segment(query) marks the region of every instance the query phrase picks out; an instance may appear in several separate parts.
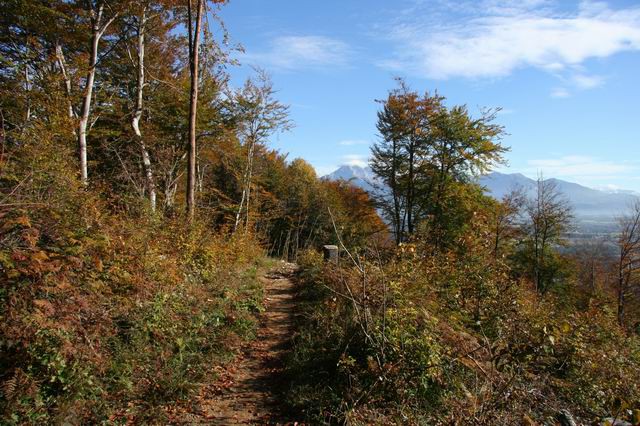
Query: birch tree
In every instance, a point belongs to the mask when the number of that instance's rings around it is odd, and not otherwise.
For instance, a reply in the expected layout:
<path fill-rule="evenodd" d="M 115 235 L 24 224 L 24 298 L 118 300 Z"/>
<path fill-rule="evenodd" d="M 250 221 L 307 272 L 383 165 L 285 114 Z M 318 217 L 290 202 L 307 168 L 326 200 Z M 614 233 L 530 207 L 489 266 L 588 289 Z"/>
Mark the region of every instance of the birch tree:
<path fill-rule="evenodd" d="M 81 180 L 84 185 L 88 185 L 87 154 L 87 134 L 92 102 L 96 71 L 98 63 L 99 45 L 100 41 L 111 24 L 116 20 L 119 15 L 119 11 L 114 11 L 110 5 L 102 1 L 95 3 L 89 0 L 88 4 L 89 8 L 90 26 L 91 32 L 88 67 L 86 72 L 85 81 L 78 125 L 78 140 Z M 105 10 L 112 16 L 105 17 Z"/>
<path fill-rule="evenodd" d="M 131 125 L 141 151 L 142 160 L 145 176 L 151 211 L 155 213 L 157 204 L 156 187 L 149 152 L 142 136 L 140 128 L 140 121 L 143 111 L 143 90 L 145 86 L 145 43 L 146 25 L 149 18 L 147 17 L 148 8 L 148 4 L 141 5 L 139 14 L 136 19 L 136 33 L 137 57 L 136 59 L 137 77 L 135 105 L 131 121 Z"/>
<path fill-rule="evenodd" d="M 282 104 L 274 98 L 275 92 L 270 79 L 267 74 L 259 70 L 257 82 L 250 79 L 246 81 L 244 87 L 235 94 L 238 123 L 238 129 L 239 137 L 247 153 L 245 165 L 241 183 L 242 193 L 234 224 L 234 232 L 238 229 L 244 219 L 245 230 L 249 223 L 250 209 L 251 183 L 253 171 L 253 163 L 256 145 L 265 142 L 272 134 L 291 129 L 293 124 L 288 117 L 288 106 Z"/>
<path fill-rule="evenodd" d="M 196 160 L 196 155 L 197 151 L 196 140 L 197 136 L 196 131 L 198 94 L 199 72 L 199 53 L 200 45 L 202 16 L 205 9 L 205 0 L 188 0 L 188 29 L 189 51 L 190 87 L 188 143 L 187 187 L 186 194 L 187 215 L 191 221 L 195 213 Z"/>

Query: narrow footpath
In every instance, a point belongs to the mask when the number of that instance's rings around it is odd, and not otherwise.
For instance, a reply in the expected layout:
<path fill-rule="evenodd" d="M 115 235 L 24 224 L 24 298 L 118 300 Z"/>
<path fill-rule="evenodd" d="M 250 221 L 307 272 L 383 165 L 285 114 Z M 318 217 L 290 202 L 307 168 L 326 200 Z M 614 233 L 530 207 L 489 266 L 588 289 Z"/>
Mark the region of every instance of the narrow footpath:
<path fill-rule="evenodd" d="M 295 424 L 294 420 L 285 418 L 278 395 L 278 387 L 283 366 L 282 358 L 288 347 L 293 325 L 294 295 L 294 285 L 292 279 L 297 267 L 294 264 L 281 262 L 272 270 L 259 279 L 264 283 L 266 296 L 265 309 L 260 318 L 261 322 L 255 340 L 246 346 L 231 364 L 220 370 L 218 381 L 205 387 L 193 411 L 178 424 L 239 425 L 253 424 L 266 425 L 280 425 Z"/>

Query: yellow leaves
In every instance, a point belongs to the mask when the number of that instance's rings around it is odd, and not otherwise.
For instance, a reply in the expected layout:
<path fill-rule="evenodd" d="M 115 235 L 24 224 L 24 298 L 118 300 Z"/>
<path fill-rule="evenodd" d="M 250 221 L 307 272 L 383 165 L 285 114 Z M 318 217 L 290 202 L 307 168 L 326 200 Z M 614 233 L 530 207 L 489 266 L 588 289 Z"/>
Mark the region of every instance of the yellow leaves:
<path fill-rule="evenodd" d="M 31 256 L 31 260 L 36 262 L 37 264 L 41 264 L 46 261 L 50 259 L 47 253 L 43 251 L 39 250 L 34 252 Z"/>
<path fill-rule="evenodd" d="M 54 315 L 55 313 L 55 309 L 52 303 L 46 300 L 41 299 L 37 299 L 33 301 L 33 303 L 37 310 L 46 317 L 50 317 Z"/>
<path fill-rule="evenodd" d="M 20 216 L 14 220 L 14 224 L 23 226 L 23 227 L 27 228 L 31 227 L 31 223 L 30 219 L 26 216 Z"/>
<path fill-rule="evenodd" d="M 6 219 L 0 228 L 0 233 L 8 232 L 12 230 L 17 227 L 26 228 L 31 228 L 32 226 L 30 219 L 25 215 L 20 215 L 13 218 Z"/>
<path fill-rule="evenodd" d="M 412 243 L 399 243 L 397 251 L 399 256 L 400 255 L 407 255 L 411 257 L 415 257 L 416 255 L 416 245 Z"/>

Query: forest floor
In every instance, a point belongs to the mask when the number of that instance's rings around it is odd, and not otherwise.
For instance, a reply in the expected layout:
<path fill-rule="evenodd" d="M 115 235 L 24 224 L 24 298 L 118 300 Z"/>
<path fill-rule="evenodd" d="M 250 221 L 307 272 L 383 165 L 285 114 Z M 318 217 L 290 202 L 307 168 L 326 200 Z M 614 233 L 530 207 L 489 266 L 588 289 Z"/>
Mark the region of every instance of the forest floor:
<path fill-rule="evenodd" d="M 191 401 L 187 411 L 178 418 L 172 419 L 172 424 L 243 425 L 249 424 L 272 425 L 297 424 L 287 417 L 280 398 L 280 387 L 282 383 L 283 357 L 288 349 L 294 323 L 294 301 L 295 291 L 293 277 L 297 267 L 290 263 L 280 262 L 268 272 L 259 278 L 263 282 L 265 291 L 265 309 L 259 318 L 260 322 L 255 339 L 244 346 L 233 361 L 216 369 L 217 380 L 203 387 L 200 393 Z"/>

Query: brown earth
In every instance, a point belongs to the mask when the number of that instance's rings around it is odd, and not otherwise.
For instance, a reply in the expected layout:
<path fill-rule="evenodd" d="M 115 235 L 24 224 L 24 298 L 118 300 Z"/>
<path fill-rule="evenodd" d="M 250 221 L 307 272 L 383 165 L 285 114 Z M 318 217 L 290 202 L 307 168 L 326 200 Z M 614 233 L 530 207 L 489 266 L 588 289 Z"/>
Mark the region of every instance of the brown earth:
<path fill-rule="evenodd" d="M 260 324 L 256 339 L 248 344 L 231 363 L 224 367 L 218 367 L 216 371 L 218 378 L 215 383 L 203 387 L 198 397 L 194 399 L 187 414 L 183 414 L 179 420 L 174 419 L 173 424 L 242 425 L 250 424 L 271 425 L 300 424 L 287 417 L 278 393 L 283 368 L 282 359 L 288 348 L 293 325 L 294 291 L 293 276 L 297 267 L 293 264 L 282 262 L 260 279 L 265 285 L 265 309 L 260 318 Z"/>

